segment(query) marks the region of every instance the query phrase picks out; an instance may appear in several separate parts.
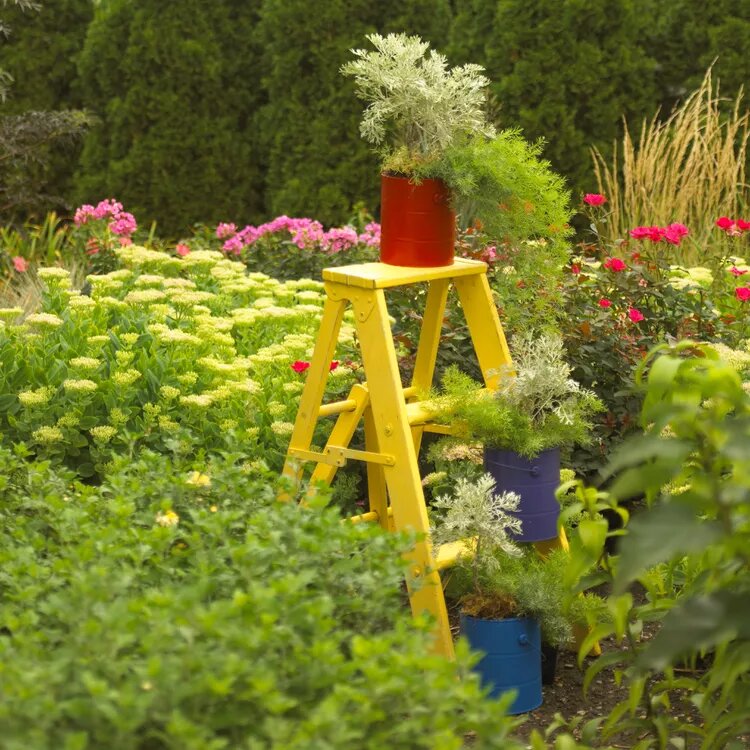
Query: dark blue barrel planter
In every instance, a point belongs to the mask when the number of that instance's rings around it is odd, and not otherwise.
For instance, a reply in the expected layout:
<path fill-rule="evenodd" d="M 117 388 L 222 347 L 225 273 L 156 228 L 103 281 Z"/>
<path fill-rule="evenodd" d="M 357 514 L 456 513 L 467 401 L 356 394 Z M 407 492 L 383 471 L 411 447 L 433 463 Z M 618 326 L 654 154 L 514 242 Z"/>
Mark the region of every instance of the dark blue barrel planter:
<path fill-rule="evenodd" d="M 541 634 L 539 622 L 532 618 L 511 618 L 499 620 L 483 619 L 461 614 L 461 631 L 467 638 L 472 648 L 485 654 L 474 670 L 478 672 L 483 686 L 490 688 L 490 696 L 495 697 L 514 688 L 517 692 L 516 697 L 509 710 L 510 715 L 524 713 L 538 708 L 542 703 L 541 658 Z"/>
<path fill-rule="evenodd" d="M 561 508 L 554 494 L 560 483 L 560 452 L 558 448 L 547 450 L 532 459 L 525 458 L 512 451 L 496 449 L 484 448 L 484 468 L 496 481 L 496 493 L 512 491 L 520 495 L 519 511 L 512 514 L 521 519 L 522 523 L 521 533 L 512 535 L 517 541 L 532 542 L 552 539 L 558 537 L 557 524 Z"/>

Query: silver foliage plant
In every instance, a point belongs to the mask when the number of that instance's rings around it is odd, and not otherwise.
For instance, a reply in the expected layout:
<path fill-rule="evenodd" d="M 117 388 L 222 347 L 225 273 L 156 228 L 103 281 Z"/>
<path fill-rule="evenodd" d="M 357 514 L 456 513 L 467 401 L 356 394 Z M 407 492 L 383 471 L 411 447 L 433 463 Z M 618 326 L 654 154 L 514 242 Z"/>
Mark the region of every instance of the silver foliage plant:
<path fill-rule="evenodd" d="M 472 570 L 475 590 L 479 590 L 479 570 L 491 572 L 499 567 L 498 551 L 514 556 L 520 555 L 521 551 L 509 536 L 509 532 L 521 533 L 521 520 L 510 513 L 518 510 L 520 496 L 513 492 L 495 493 L 495 482 L 489 474 L 485 474 L 473 483 L 463 477 L 457 481 L 453 494 L 440 496 L 435 499 L 432 506 L 433 510 L 445 511 L 439 523 L 433 525 L 431 532 L 433 543 L 440 544 L 471 539 L 475 539 L 474 554 L 469 564 Z"/>
<path fill-rule="evenodd" d="M 480 65 L 468 64 L 450 68 L 444 55 L 429 49 L 429 44 L 418 37 L 401 34 L 371 34 L 366 37 L 376 49 L 372 50 L 357 49 L 351 50 L 356 59 L 342 66 L 341 73 L 354 78 L 358 97 L 368 102 L 360 127 L 361 136 L 371 144 L 382 149 L 385 170 L 407 172 L 415 166 L 439 158 L 447 148 L 467 137 L 481 135 L 494 138 L 495 129 L 488 121 L 484 110 L 485 90 L 489 82 Z M 392 135 L 392 146 L 383 146 L 388 135 Z"/>
<path fill-rule="evenodd" d="M 551 333 L 535 337 L 529 335 L 513 337 L 512 346 L 514 364 L 499 369 L 501 376 L 497 396 L 530 415 L 534 425 L 542 426 L 547 415 L 555 414 L 563 424 L 572 425 L 578 414 L 582 400 L 596 399 L 594 392 L 582 388 L 571 376 L 571 368 L 565 360 L 565 353 L 562 338 Z"/>

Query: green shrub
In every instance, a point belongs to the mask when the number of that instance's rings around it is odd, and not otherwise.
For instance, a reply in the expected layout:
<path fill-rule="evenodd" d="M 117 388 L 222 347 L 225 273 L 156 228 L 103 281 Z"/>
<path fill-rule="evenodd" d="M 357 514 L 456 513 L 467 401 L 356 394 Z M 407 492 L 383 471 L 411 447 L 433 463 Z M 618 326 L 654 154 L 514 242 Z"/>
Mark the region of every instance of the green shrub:
<path fill-rule="evenodd" d="M 30 464 L 0 448 L 0 556 L 3 571 L 0 604 L 0 693 L 0 730 L 7 750 L 59 748 L 176 749 L 234 748 L 384 748 L 460 750 L 466 731 L 476 731 L 476 748 L 518 748 L 507 736 L 513 724 L 499 703 L 483 699 L 465 650 L 460 648 L 456 665 L 430 653 L 426 622 L 414 622 L 401 600 L 402 555 L 411 541 L 366 525 L 342 524 L 336 512 L 275 503 L 271 485 L 243 477 L 230 455 L 204 468 L 198 460 L 175 463 L 150 453 L 134 463 L 124 459 L 100 489 L 69 485 L 70 476 L 55 476 L 45 462 Z M 206 470 L 205 479 L 196 484 L 189 468 Z"/>
<path fill-rule="evenodd" d="M 114 193 L 148 226 L 155 219 L 165 234 L 185 232 L 195 221 L 216 222 L 229 215 L 253 221 L 262 211 L 260 159 L 252 116 L 263 100 L 258 67 L 260 55 L 253 37 L 259 2 L 243 3 L 239 12 L 233 3 L 224 1 L 207 4 L 195 1 L 167 4 L 153 0 L 119 1 L 102 8 L 90 25 L 79 64 L 81 89 L 85 104 L 101 117 L 101 125 L 87 136 L 76 183 L 78 203 L 90 203 Z"/>
<path fill-rule="evenodd" d="M 612 480 L 608 494 L 578 485 L 569 513 L 585 512 L 571 541 L 572 558 L 568 581 L 575 584 L 594 567 L 596 580 L 612 586 L 606 607 L 612 619 L 594 629 L 580 648 L 581 661 L 596 641 L 613 635 L 622 648 L 606 653 L 588 666 L 584 690 L 603 669 L 615 666 L 629 694 L 598 722 L 596 747 L 611 747 L 611 742 L 636 747 L 743 748 L 742 735 L 750 731 L 750 567 L 748 563 L 750 478 L 746 460 L 750 447 L 750 396 L 733 365 L 719 359 L 713 348 L 687 340 L 673 347 L 658 346 L 638 370 L 637 382 L 645 392 L 638 433 L 614 454 L 603 475 Z M 622 503 L 635 496 L 645 496 L 646 507 L 631 519 Z M 606 509 L 622 518 L 625 528 L 611 531 L 599 512 Z M 711 650 L 714 655 L 704 670 L 683 669 Z M 654 637 L 642 638 L 645 622 L 660 621 L 660 628 Z M 634 598 L 631 586 L 636 581 L 645 588 L 645 601 Z M 619 536 L 617 557 L 610 555 L 607 538 Z"/>
<path fill-rule="evenodd" d="M 49 210 L 70 209 L 71 180 L 80 151 L 80 135 L 93 121 L 75 110 L 81 107 L 81 97 L 75 86 L 77 59 L 82 47 L 86 28 L 93 15 L 93 4 L 88 0 L 61 0 L 57 3 L 28 8 L 33 2 L 3 3 L 0 21 L 9 31 L 0 44 L 0 69 L 12 76 L 12 84 L 0 106 L 0 219 L 22 221 L 32 216 L 38 220 Z"/>
<path fill-rule="evenodd" d="M 512 0 L 500 3 L 489 0 L 468 0 L 460 4 L 452 34 L 454 54 L 458 62 L 471 61 L 484 65 L 493 84 L 490 89 L 497 103 L 499 123 L 505 127 L 520 127 L 529 140 L 546 139 L 545 157 L 569 180 L 574 192 L 587 190 L 592 176 L 587 150 L 593 145 L 608 153 L 613 140 L 620 133 L 620 119 L 623 114 L 641 116 L 650 109 L 654 99 L 653 62 L 638 42 L 646 20 L 637 13 L 633 0 L 599 0 L 585 4 L 571 0 Z"/>

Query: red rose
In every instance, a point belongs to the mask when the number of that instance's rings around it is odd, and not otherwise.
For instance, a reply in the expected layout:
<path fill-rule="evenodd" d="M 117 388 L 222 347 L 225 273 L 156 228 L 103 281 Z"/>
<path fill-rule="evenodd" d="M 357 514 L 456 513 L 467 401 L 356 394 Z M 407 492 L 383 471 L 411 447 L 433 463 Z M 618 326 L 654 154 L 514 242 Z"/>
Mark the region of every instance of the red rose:
<path fill-rule="evenodd" d="M 302 373 L 310 367 L 310 363 L 306 361 L 300 361 L 298 360 L 291 364 L 291 368 L 298 373 Z"/>
<path fill-rule="evenodd" d="M 600 194 L 584 194 L 583 202 L 591 206 L 600 206 L 604 204 L 607 200 L 605 196 Z"/>
<path fill-rule="evenodd" d="M 626 264 L 620 259 L 615 257 L 609 257 L 604 263 L 605 268 L 614 272 L 621 272 L 627 268 Z"/>
<path fill-rule="evenodd" d="M 735 289 L 735 294 L 738 300 L 744 302 L 750 300 L 750 287 L 739 287 Z"/>
<path fill-rule="evenodd" d="M 740 230 L 745 231 L 746 231 L 750 230 L 750 221 L 746 221 L 741 219 L 738 219 L 736 223 Z"/>
<path fill-rule="evenodd" d="M 732 227 L 734 223 L 732 220 L 727 217 L 720 217 L 715 223 L 717 227 L 718 227 L 726 231 Z"/>
<path fill-rule="evenodd" d="M 611 307 L 612 303 L 609 299 L 605 298 L 601 298 L 598 302 L 599 306 L 603 308 L 607 308 Z"/>
<path fill-rule="evenodd" d="M 644 320 L 643 314 L 637 309 L 631 306 L 628 310 L 628 315 L 631 321 L 636 323 Z"/>
<path fill-rule="evenodd" d="M 571 272 L 575 275 L 577 275 L 581 273 L 581 269 L 579 265 L 575 264 L 571 264 Z"/>
<path fill-rule="evenodd" d="M 673 223 L 664 229 L 663 232 L 664 239 L 671 244 L 678 245 L 681 243 L 683 237 L 688 235 L 689 231 L 687 227 L 680 223 Z"/>
<path fill-rule="evenodd" d="M 330 362 L 329 371 L 332 371 L 338 368 L 340 362 L 335 360 Z"/>

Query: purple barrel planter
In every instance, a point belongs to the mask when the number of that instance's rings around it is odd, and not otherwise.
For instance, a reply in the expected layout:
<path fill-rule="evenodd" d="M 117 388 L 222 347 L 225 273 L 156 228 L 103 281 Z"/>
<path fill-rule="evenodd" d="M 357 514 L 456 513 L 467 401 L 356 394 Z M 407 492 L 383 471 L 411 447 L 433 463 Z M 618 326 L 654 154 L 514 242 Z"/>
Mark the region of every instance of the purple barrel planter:
<path fill-rule="evenodd" d="M 519 511 L 512 514 L 522 520 L 521 534 L 511 534 L 516 541 L 531 542 L 553 539 L 558 536 L 557 524 L 560 512 L 560 506 L 555 496 L 555 492 L 560 485 L 560 452 L 558 448 L 547 450 L 530 460 L 512 451 L 498 449 L 484 448 L 484 468 L 496 481 L 496 493 L 512 491 L 520 496 Z"/>

